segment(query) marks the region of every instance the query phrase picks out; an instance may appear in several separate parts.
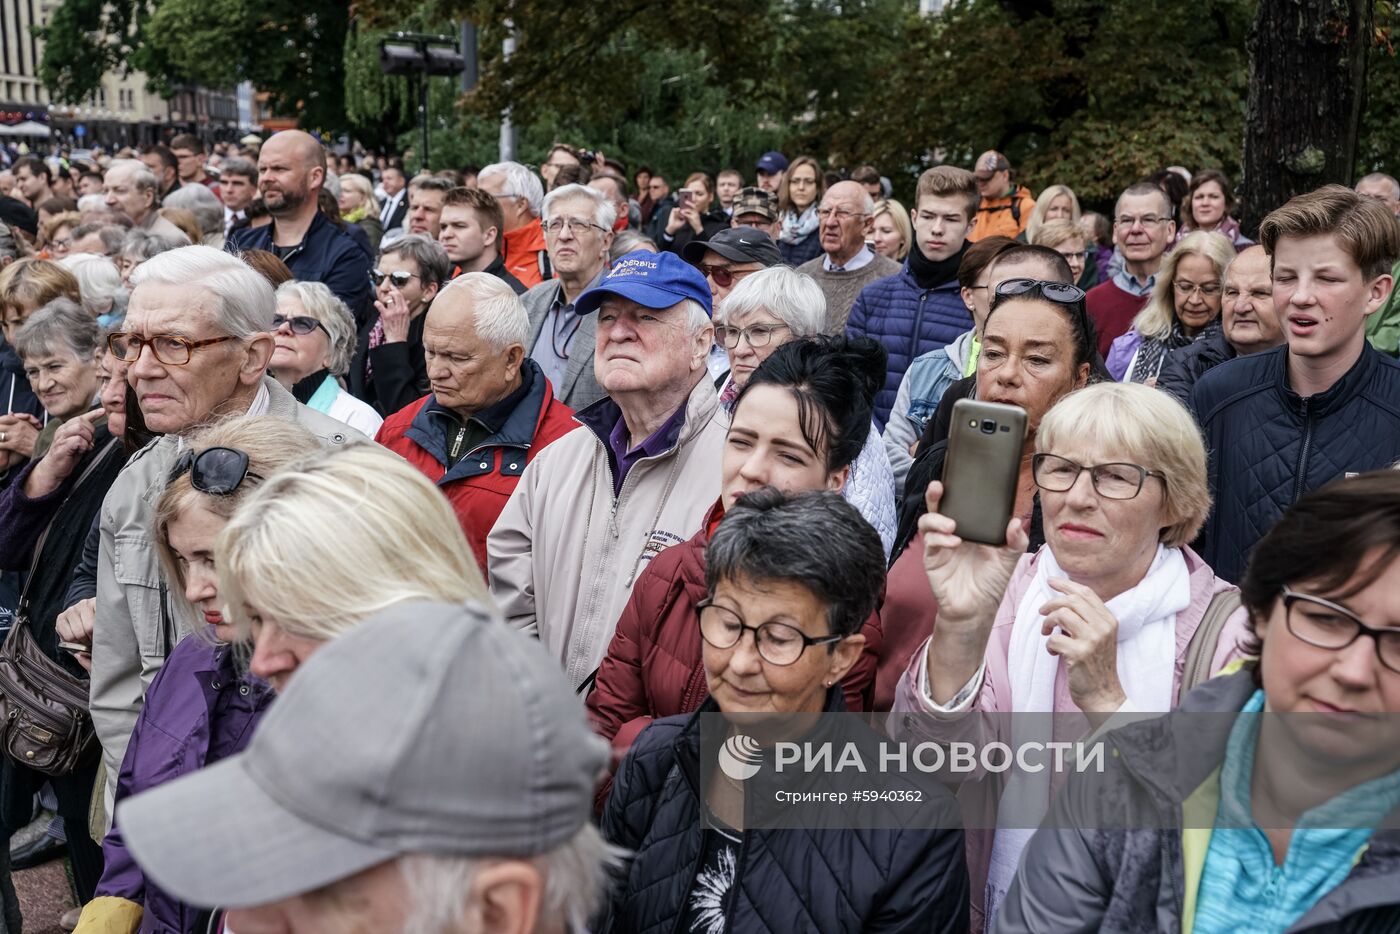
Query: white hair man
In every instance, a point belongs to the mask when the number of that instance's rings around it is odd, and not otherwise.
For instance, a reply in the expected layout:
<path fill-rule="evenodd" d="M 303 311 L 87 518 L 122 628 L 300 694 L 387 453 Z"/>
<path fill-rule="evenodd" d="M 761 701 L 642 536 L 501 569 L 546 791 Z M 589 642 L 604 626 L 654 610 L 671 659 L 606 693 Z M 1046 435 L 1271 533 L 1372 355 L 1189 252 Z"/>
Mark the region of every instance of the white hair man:
<path fill-rule="evenodd" d="M 873 281 L 900 273 L 900 264 L 876 253 L 865 243 L 873 228 L 874 201 L 860 183 L 848 180 L 833 184 L 823 195 L 818 212 L 818 230 L 823 254 L 798 267 L 798 271 L 811 276 L 826 295 L 827 319 L 823 329 L 828 334 L 843 334 L 853 304 L 863 288 Z"/>
<path fill-rule="evenodd" d="M 119 810 L 125 841 L 147 874 L 164 890 L 191 904 L 227 906 L 227 927 L 239 931 L 498 932 L 502 934 L 560 934 L 584 930 L 620 860 L 590 821 L 594 782 L 607 760 L 606 744 L 589 730 L 582 708 L 543 649 L 472 604 L 409 603 L 396 605 L 323 646 L 300 667 L 245 750 L 212 766 L 123 802 Z"/>
<path fill-rule="evenodd" d="M 113 161 L 104 176 L 104 193 L 106 205 L 130 218 L 134 225 L 151 233 L 178 239 L 185 236 L 178 227 L 161 217 L 159 213 L 160 202 L 157 178 L 145 164 L 133 158 Z"/>
<path fill-rule="evenodd" d="M 149 685 L 171 648 L 190 627 L 168 601 L 169 591 L 153 543 L 153 505 L 178 460 L 182 435 L 218 419 L 246 414 L 275 416 L 301 423 L 326 444 L 338 445 L 364 437 L 344 424 L 302 405 L 265 372 L 275 344 L 271 332 L 276 300 L 269 282 L 239 259 L 209 247 L 192 246 L 166 251 L 145 262 L 133 276 L 133 289 L 122 328 L 108 336 L 110 352 L 127 362 L 127 375 L 149 429 L 164 436 L 132 458 L 112 486 L 101 513 L 97 601 L 103 621 L 93 631 L 90 616 L 85 619 L 92 646 L 90 709 L 107 767 L 109 805 L 129 738 Z"/>
<path fill-rule="evenodd" d="M 487 272 L 467 272 L 446 285 L 428 310 L 422 339 L 431 393 L 391 416 L 381 428 L 376 440 L 405 458 L 432 480 L 450 501 L 479 562 L 485 569 L 487 536 L 528 465 L 547 445 L 577 427 L 572 410 L 556 398 L 551 384 L 537 363 L 524 355 L 529 325 L 521 300 L 506 282 Z"/>
<path fill-rule="evenodd" d="M 638 251 L 622 256 L 603 279 L 574 303 L 575 314 L 597 317 L 594 353 L 595 378 L 608 396 L 576 415 L 585 430 L 570 433 L 550 446 L 529 465 L 487 540 L 491 589 L 509 623 L 537 635 L 561 663 L 571 686 L 581 687 L 595 674 L 635 580 L 655 554 L 694 535 L 718 493 L 725 423 L 706 365 L 713 338 L 710 289 L 698 271 L 675 254 Z"/>
<path fill-rule="evenodd" d="M 522 164 L 515 162 L 503 162 L 487 165 L 478 173 L 477 186 L 494 196 L 500 204 L 504 215 L 504 236 L 507 270 L 529 288 L 537 285 L 552 275 L 544 236 L 539 222 L 544 194 L 542 183 L 536 175 Z"/>
<path fill-rule="evenodd" d="M 608 268 L 609 250 L 613 241 L 614 206 L 601 191 L 578 184 L 568 184 L 553 190 L 544 200 L 542 222 L 549 261 L 557 277 L 530 288 L 522 298 L 529 317 L 529 353 L 550 380 L 559 399 L 579 411 L 605 396 L 594 375 L 593 350 L 595 317 L 575 314 L 573 305 L 584 292 L 597 285 Z"/>

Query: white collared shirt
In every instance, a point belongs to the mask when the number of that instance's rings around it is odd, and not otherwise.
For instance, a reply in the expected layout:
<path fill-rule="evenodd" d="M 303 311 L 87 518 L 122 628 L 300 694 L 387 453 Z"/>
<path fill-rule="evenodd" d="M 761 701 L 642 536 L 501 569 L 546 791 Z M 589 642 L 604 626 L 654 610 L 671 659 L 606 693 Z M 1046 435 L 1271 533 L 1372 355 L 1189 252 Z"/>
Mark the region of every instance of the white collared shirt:
<path fill-rule="evenodd" d="M 823 269 L 828 272 L 838 271 L 843 272 L 853 272 L 859 270 L 873 261 L 875 253 L 867 246 L 863 246 L 859 252 L 844 264 L 838 267 L 832 262 L 829 254 L 823 254 Z"/>

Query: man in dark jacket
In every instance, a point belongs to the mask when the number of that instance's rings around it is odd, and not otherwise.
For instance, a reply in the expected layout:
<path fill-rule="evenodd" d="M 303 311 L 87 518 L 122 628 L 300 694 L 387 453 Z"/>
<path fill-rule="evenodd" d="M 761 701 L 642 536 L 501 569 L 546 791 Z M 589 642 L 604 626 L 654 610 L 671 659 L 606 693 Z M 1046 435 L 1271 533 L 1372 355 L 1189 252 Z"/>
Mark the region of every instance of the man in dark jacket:
<path fill-rule="evenodd" d="M 1400 229 L 1382 205 L 1333 184 L 1297 197 L 1268 216 L 1261 227 L 1261 241 L 1273 258 L 1273 298 L 1285 330 L 1286 346 L 1224 363 L 1202 377 L 1191 394 L 1190 406 L 1204 432 L 1210 454 L 1208 477 L 1215 507 L 1195 547 L 1219 577 L 1239 582 L 1253 546 L 1292 503 L 1307 492 L 1346 474 L 1388 467 L 1400 459 L 1400 362 L 1373 350 L 1365 340 L 1365 319 L 1382 307 L 1392 287 L 1391 267 L 1400 253 Z"/>
<path fill-rule="evenodd" d="M 503 210 L 495 197 L 480 189 L 457 187 L 448 191 L 444 197 L 439 217 L 437 240 L 445 249 L 451 266 L 450 279 L 472 271 L 486 272 L 502 280 L 518 295 L 526 292 L 526 286 L 506 269 L 502 252 L 504 223 Z"/>
<path fill-rule="evenodd" d="M 227 239 L 226 250 L 234 254 L 250 249 L 268 250 L 283 260 L 297 280 L 322 282 L 348 306 L 359 323 L 368 315 L 370 297 L 368 275 L 371 259 L 349 234 L 329 222 L 317 206 L 326 175 L 324 148 L 315 138 L 300 130 L 284 130 L 271 137 L 260 151 L 258 162 L 259 192 L 272 217 L 271 225 L 235 230 Z"/>
<path fill-rule="evenodd" d="M 972 318 L 962 300 L 957 274 L 979 201 L 976 182 L 971 172 L 946 165 L 927 170 L 919 179 L 914 220 L 915 243 L 900 273 L 873 282 L 861 291 L 851 309 L 846 330 L 850 336 L 867 336 L 882 342 L 889 354 L 886 385 L 875 397 L 875 420 L 882 430 L 890 414 L 902 376 L 914 358 L 947 345 L 973 326 Z"/>
<path fill-rule="evenodd" d="M 1272 278 L 1270 259 L 1263 247 L 1256 244 L 1239 253 L 1225 270 L 1222 306 L 1222 328 L 1210 335 L 1171 352 L 1162 367 L 1156 386 L 1186 404 L 1196 383 L 1207 371 L 1228 360 L 1277 347 L 1285 341 L 1272 298 Z"/>

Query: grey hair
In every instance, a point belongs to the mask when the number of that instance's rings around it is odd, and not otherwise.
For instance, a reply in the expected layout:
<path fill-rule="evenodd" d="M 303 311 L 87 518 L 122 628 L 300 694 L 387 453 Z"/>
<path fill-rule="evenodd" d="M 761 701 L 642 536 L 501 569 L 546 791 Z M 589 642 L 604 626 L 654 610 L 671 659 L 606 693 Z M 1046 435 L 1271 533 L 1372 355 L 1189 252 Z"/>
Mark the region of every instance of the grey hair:
<path fill-rule="evenodd" d="M 412 261 L 417 265 L 422 286 L 426 287 L 433 284 L 440 285 L 448 280 L 452 265 L 444 247 L 434 240 L 422 234 L 408 234 L 381 248 L 380 256 L 398 256 Z"/>
<path fill-rule="evenodd" d="M 182 287 L 192 291 L 198 289 L 210 292 L 215 297 L 214 322 L 219 329 L 236 338 L 245 339 L 255 334 L 270 331 L 275 305 L 273 289 L 267 280 L 240 259 L 213 247 L 193 245 L 163 252 L 142 264 L 131 276 L 134 291 L 148 283 Z"/>
<path fill-rule="evenodd" d="M 7 258 L 14 260 L 26 255 L 22 249 L 10 226 L 0 222 L 0 260 Z"/>
<path fill-rule="evenodd" d="M 501 175 L 506 179 L 503 194 L 526 200 L 533 215 L 540 216 L 544 195 L 542 183 L 538 177 L 525 166 L 517 162 L 510 161 L 491 164 L 484 167 L 478 172 L 478 185 L 494 176 Z"/>
<path fill-rule="evenodd" d="M 775 266 L 756 272 L 741 279 L 721 302 L 717 316 L 723 323 L 744 314 L 765 310 L 774 315 L 788 327 L 792 338 L 813 337 L 823 332 L 826 326 L 827 304 L 825 294 L 811 277 L 786 266 Z"/>
<path fill-rule="evenodd" d="M 1357 182 L 1358 187 L 1361 183 L 1388 183 L 1394 193 L 1394 197 L 1400 201 L 1400 181 L 1386 173 L 1376 172 L 1366 175 Z"/>
<path fill-rule="evenodd" d="M 70 235 L 75 241 L 82 239 L 91 234 L 97 233 L 102 241 L 105 252 L 109 255 L 116 255 L 120 253 L 128 233 L 128 228 L 113 224 L 107 224 L 100 222 L 94 222 L 81 225 L 73 229 Z"/>
<path fill-rule="evenodd" d="M 58 298 L 49 302 L 28 318 L 15 335 L 14 348 L 17 354 L 25 360 L 56 352 L 60 347 L 69 351 L 73 356 L 85 361 L 95 360 L 102 338 L 102 331 L 95 318 L 76 302 L 66 298 Z"/>
<path fill-rule="evenodd" d="M 614 874 L 622 865 L 627 852 L 606 842 L 593 824 L 586 821 L 570 840 L 548 852 L 529 859 L 545 880 L 543 917 L 564 919 L 566 930 L 585 931 L 590 918 L 601 904 Z M 433 934 L 458 930 L 468 906 L 476 872 L 499 861 L 489 858 L 410 854 L 400 857 L 397 863 L 409 893 L 410 909 L 402 934 Z"/>
<path fill-rule="evenodd" d="M 356 346 L 357 334 L 353 316 L 343 301 L 321 282 L 290 280 L 278 286 L 275 292 L 275 299 L 280 305 L 281 299 L 290 297 L 300 303 L 306 314 L 315 318 L 326 328 L 331 347 L 329 369 L 333 376 L 343 376 L 348 372 Z"/>
<path fill-rule="evenodd" d="M 136 159 L 118 159 L 112 161 L 107 168 L 106 172 L 107 178 L 115 171 L 130 171 L 133 184 L 141 191 L 158 191 L 158 181 L 155 175 L 144 163 Z"/>
<path fill-rule="evenodd" d="M 106 210 L 105 198 L 100 192 L 81 196 L 78 200 L 78 212 L 81 214 Z"/>
<path fill-rule="evenodd" d="M 615 234 L 614 239 L 609 251 L 609 264 L 616 263 L 620 258 L 628 253 L 638 250 L 644 250 L 654 253 L 659 252 L 656 243 L 650 238 L 635 230 L 624 230 Z"/>
<path fill-rule="evenodd" d="M 1137 182 L 1125 189 L 1115 203 L 1114 216 L 1110 222 L 1116 224 L 1117 218 L 1121 212 L 1121 202 L 1123 198 L 1131 196 L 1138 197 L 1156 193 L 1160 197 L 1163 207 L 1164 214 L 1170 219 L 1175 220 L 1175 208 L 1170 196 L 1153 182 Z"/>
<path fill-rule="evenodd" d="M 616 209 L 612 202 L 601 192 L 581 184 L 573 183 L 556 188 L 543 198 L 542 218 L 546 223 L 552 216 L 553 207 L 561 200 L 576 198 L 586 198 L 593 203 L 593 222 L 610 232 L 616 219 Z"/>
<path fill-rule="evenodd" d="M 334 170 L 327 166 L 325 170 L 325 175 L 322 187 L 331 194 L 338 199 L 340 195 L 340 182 L 339 175 Z"/>
<path fill-rule="evenodd" d="M 828 491 L 807 492 L 788 497 L 776 489 L 766 487 L 743 496 L 726 515 L 706 546 L 706 583 L 712 594 L 722 581 L 790 582 L 805 588 L 825 606 L 831 633 L 845 637 L 858 632 L 875 607 L 886 577 L 884 550 L 879 534 L 842 495 Z"/>
<path fill-rule="evenodd" d="M 472 320 L 477 333 L 497 352 L 503 352 L 512 345 L 524 346 L 529 342 L 530 328 L 528 316 L 523 303 L 511 287 L 495 275 L 482 272 L 468 272 L 453 280 L 441 294 L 463 292 L 470 298 L 472 305 Z"/>
<path fill-rule="evenodd" d="M 163 198 L 162 206 L 187 210 L 193 214 L 202 233 L 206 235 L 223 232 L 224 216 L 224 207 L 215 194 L 204 184 L 195 184 L 185 185 Z"/>
<path fill-rule="evenodd" d="M 121 257 L 144 262 L 160 254 L 190 245 L 188 238 L 182 234 L 178 238 L 150 232 L 142 228 L 134 228 L 124 234 L 121 250 Z"/>
<path fill-rule="evenodd" d="M 115 264 L 105 256 L 89 253 L 78 253 L 67 256 L 58 262 L 73 273 L 78 282 L 83 305 L 94 318 L 104 314 L 124 314 L 128 294 L 121 280 L 121 275 Z"/>
<path fill-rule="evenodd" d="M 445 193 L 458 186 L 450 179 L 434 175 L 420 174 L 413 177 L 408 184 L 409 190 L 429 190 Z"/>
<path fill-rule="evenodd" d="M 258 172 L 255 164 L 248 160 L 240 158 L 230 158 L 223 162 L 220 172 L 221 176 L 236 175 L 247 179 L 252 182 L 256 182 Z"/>
<path fill-rule="evenodd" d="M 680 303 L 684 306 L 687 316 L 687 324 L 691 334 L 697 334 L 706 327 L 712 326 L 712 319 L 710 314 L 699 301 L 692 299 L 685 299 Z"/>

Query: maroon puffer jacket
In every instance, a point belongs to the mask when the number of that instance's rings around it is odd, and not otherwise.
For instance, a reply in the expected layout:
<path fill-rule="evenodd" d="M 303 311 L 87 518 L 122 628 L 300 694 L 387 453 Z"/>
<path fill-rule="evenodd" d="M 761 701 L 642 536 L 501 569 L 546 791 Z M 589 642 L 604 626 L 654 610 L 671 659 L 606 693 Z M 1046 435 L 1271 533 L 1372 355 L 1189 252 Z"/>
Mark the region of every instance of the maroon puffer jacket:
<path fill-rule="evenodd" d="M 585 703 L 595 730 L 612 744 L 612 766 L 614 770 L 639 734 L 655 719 L 695 711 L 708 696 L 696 605 L 708 595 L 704 571 L 707 540 L 722 514 L 722 505 L 717 501 L 694 537 L 662 551 L 651 561 L 634 586 L 597 673 L 596 682 Z M 861 628 L 866 642 L 861 656 L 842 683 L 848 711 L 868 710 L 882 639 L 878 609 Z M 600 811 L 611 788 L 611 776 L 599 788 L 595 801 Z"/>

